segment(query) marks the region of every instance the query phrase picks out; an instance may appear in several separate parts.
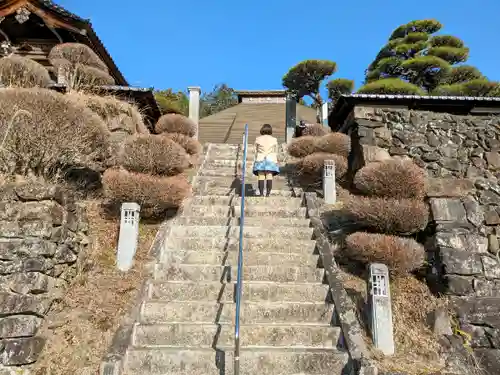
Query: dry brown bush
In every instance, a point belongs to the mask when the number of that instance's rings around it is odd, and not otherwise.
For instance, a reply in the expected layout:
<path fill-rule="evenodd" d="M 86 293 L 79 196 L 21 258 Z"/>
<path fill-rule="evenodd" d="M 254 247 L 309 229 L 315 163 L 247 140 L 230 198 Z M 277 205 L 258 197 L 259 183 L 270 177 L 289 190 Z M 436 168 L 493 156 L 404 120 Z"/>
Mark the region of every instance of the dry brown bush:
<path fill-rule="evenodd" d="M 46 89 L 39 88 L 23 89 L 8 88 L 0 90 L 0 133 L 4 138 L 0 139 L 0 148 L 4 144 L 0 152 L 0 168 L 9 173 L 25 174 L 30 171 L 38 175 L 52 175 L 62 168 L 70 166 L 93 167 L 95 162 L 103 160 L 109 156 L 109 148 L 108 139 L 110 134 L 102 120 L 91 110 L 70 100 L 62 94 Z"/>
<path fill-rule="evenodd" d="M 163 132 L 172 133 L 178 133 L 192 137 L 196 134 L 196 125 L 193 121 L 183 115 L 171 113 L 163 115 L 159 118 L 155 128 L 156 133 L 165 133 Z"/>
<path fill-rule="evenodd" d="M 76 43 L 62 43 L 53 47 L 49 53 L 48 57 L 51 64 L 57 69 L 60 67 L 66 68 L 69 66 L 75 66 L 79 64 L 86 66 L 95 68 L 108 73 L 108 69 L 106 65 L 93 50 L 84 44 Z"/>
<path fill-rule="evenodd" d="M 415 233 L 425 229 L 429 218 L 429 212 L 428 207 L 423 201 L 412 199 L 406 199 L 372 198 L 352 195 L 349 199 L 344 202 L 343 210 L 354 220 L 367 227 L 381 233 L 390 234 L 406 234 Z"/>
<path fill-rule="evenodd" d="M 307 156 L 300 160 L 297 164 L 297 173 L 299 177 L 303 176 L 309 179 L 322 180 L 323 170 L 325 160 L 333 160 L 335 163 L 335 177 L 337 181 L 343 181 L 343 178 L 347 172 L 347 167 L 348 167 L 346 158 L 335 154 L 325 153 L 314 153 Z"/>
<path fill-rule="evenodd" d="M 350 137 L 344 133 L 333 132 L 318 138 L 315 141 L 315 151 L 320 152 L 332 153 L 343 156 L 347 158 L 349 155 L 351 147 Z"/>
<path fill-rule="evenodd" d="M 310 136 L 303 136 L 301 137 L 292 139 L 292 140 L 288 146 L 287 151 L 292 157 L 302 158 L 315 152 L 316 150 L 316 146 L 315 141 L 316 137 Z"/>
<path fill-rule="evenodd" d="M 105 122 L 111 132 L 121 131 L 126 132 L 131 135 L 136 133 L 143 133 L 148 130 L 144 124 L 142 116 L 138 108 L 134 105 L 125 101 L 120 100 L 113 96 L 102 96 L 73 91 L 67 94 L 68 98 L 78 103 L 86 106 L 99 115 Z"/>
<path fill-rule="evenodd" d="M 140 173 L 129 172 L 122 169 L 107 169 L 103 176 L 103 184 L 106 197 L 116 203 L 129 202 L 136 202 L 141 205 L 141 214 L 144 218 L 145 211 L 150 215 L 158 214 L 170 208 L 180 207 L 184 199 L 191 195 L 191 187 L 188 180 L 184 176 L 180 175 L 171 177 L 158 177 Z"/>
<path fill-rule="evenodd" d="M 161 133 L 162 136 L 165 136 L 170 139 L 182 146 L 189 155 L 197 155 L 201 153 L 202 149 L 202 145 L 195 139 L 191 137 L 178 133 Z"/>
<path fill-rule="evenodd" d="M 51 79 L 48 70 L 40 64 L 32 59 L 15 55 L 5 57 L 0 59 L 0 81 L 3 85 L 8 86 L 25 88 L 38 87 L 47 87 L 51 83 Z"/>
<path fill-rule="evenodd" d="M 320 124 L 312 124 L 305 127 L 302 134 L 304 136 L 314 136 L 318 137 L 319 136 L 323 136 L 331 132 L 330 131 L 330 130 L 324 126 Z"/>
<path fill-rule="evenodd" d="M 395 236 L 380 234 L 361 232 L 356 232 L 347 237 L 345 243 L 344 255 L 351 259 L 367 264 L 372 263 L 381 263 L 386 264 L 392 275 L 403 275 L 411 272 L 419 268 L 424 264 L 425 256 L 425 251 L 423 246 L 416 241 L 410 238 L 403 238 Z"/>
<path fill-rule="evenodd" d="M 182 146 L 178 144 L 171 139 L 160 135 L 136 135 L 128 138 L 125 142 L 119 156 L 119 164 L 129 171 L 158 175 L 163 175 L 170 176 L 178 174 L 189 168 L 190 164 L 188 155 Z"/>
<path fill-rule="evenodd" d="M 74 90 L 82 90 L 91 87 L 95 86 L 114 85 L 116 80 L 112 77 L 106 72 L 94 67 L 78 64 L 72 69 L 68 69 L 66 77 L 66 81 L 69 87 Z"/>
<path fill-rule="evenodd" d="M 393 159 L 385 161 L 370 163 L 359 170 L 354 177 L 354 182 L 355 186 L 361 193 L 369 196 L 373 196 L 393 198 L 409 198 L 422 199 L 425 197 L 427 189 L 427 179 L 426 172 L 411 160 L 404 160 Z"/>

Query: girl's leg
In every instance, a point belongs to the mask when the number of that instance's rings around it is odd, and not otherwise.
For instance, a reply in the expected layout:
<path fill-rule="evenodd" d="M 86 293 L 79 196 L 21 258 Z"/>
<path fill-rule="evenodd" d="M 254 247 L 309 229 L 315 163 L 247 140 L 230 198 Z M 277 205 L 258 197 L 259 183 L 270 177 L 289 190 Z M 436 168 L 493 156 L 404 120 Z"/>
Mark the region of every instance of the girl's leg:
<path fill-rule="evenodd" d="M 264 187 L 266 176 L 265 172 L 258 171 L 258 187 L 260 194 L 260 196 L 264 196 Z"/>
<path fill-rule="evenodd" d="M 265 175 L 266 181 L 266 196 L 269 197 L 272 189 L 273 178 L 273 174 L 271 173 L 266 173 L 266 177 Z"/>

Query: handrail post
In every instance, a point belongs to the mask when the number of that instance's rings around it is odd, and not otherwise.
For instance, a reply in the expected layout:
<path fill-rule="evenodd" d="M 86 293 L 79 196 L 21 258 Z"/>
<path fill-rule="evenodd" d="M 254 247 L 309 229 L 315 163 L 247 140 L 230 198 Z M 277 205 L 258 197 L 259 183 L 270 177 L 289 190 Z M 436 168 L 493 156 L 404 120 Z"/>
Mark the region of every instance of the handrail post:
<path fill-rule="evenodd" d="M 234 374 L 239 375 L 240 363 L 240 311 L 242 291 L 242 278 L 243 256 L 243 239 L 244 229 L 245 207 L 245 187 L 246 165 L 247 156 L 248 136 L 248 124 L 245 124 L 245 127 L 243 137 L 243 161 L 242 166 L 241 189 L 240 216 L 240 220 L 238 260 L 237 274 L 236 295 L 235 338 L 234 363 Z"/>

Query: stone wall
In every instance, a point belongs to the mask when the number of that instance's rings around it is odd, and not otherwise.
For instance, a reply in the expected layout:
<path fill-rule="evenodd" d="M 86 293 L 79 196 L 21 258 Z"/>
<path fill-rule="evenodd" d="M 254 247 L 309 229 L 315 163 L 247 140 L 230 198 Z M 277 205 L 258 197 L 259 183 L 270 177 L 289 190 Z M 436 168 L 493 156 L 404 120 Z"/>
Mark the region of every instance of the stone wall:
<path fill-rule="evenodd" d="M 353 145 L 349 160 L 351 175 L 371 158 L 369 151 L 378 146 L 387 150 L 391 156 L 409 156 L 428 172 L 430 184 L 428 195 L 431 214 L 430 228 L 433 235 L 426 244 L 432 271 L 429 275 L 429 281 L 437 290 L 450 296 L 457 315 L 461 330 L 471 335 L 470 345 L 490 374 L 500 373 L 500 258 L 499 250 L 500 216 L 500 116 L 465 116 L 401 109 L 389 109 L 356 107 L 342 130 L 350 134 Z"/>
<path fill-rule="evenodd" d="M 32 182 L 0 185 L 0 366 L 19 366 L 35 362 L 44 346 L 44 338 L 37 336 L 37 332 L 52 304 L 67 283 L 76 273 L 79 255 L 85 254 L 87 225 L 84 209 L 60 188 Z"/>

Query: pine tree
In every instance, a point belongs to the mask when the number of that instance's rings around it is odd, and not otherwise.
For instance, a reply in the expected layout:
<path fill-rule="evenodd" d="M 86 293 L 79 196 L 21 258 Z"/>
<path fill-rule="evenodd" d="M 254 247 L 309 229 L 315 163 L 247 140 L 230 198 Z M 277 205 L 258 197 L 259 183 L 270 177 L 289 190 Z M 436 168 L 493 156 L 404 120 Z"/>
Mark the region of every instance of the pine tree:
<path fill-rule="evenodd" d="M 413 21 L 398 27 L 391 35 L 388 42 L 380 51 L 365 73 L 365 85 L 359 89 L 360 93 L 406 94 L 421 95 L 453 95 L 482 96 L 491 95 L 498 91 L 497 83 L 489 81 L 477 68 L 467 65 L 461 65 L 469 58 L 469 50 L 461 39 L 451 35 L 434 35 L 443 27 L 439 21 L 431 19 Z"/>

